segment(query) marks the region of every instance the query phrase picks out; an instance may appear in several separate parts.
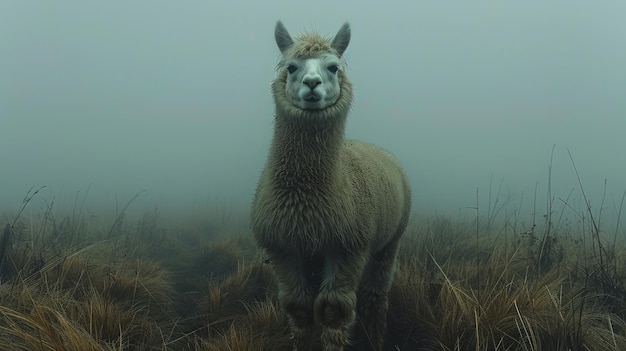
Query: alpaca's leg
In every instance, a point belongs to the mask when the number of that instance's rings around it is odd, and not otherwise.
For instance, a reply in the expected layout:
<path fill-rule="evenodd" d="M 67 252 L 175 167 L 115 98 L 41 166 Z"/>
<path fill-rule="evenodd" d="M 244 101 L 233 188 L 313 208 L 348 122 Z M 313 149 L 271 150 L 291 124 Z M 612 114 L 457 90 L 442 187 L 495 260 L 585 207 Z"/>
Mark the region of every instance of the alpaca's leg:
<path fill-rule="evenodd" d="M 363 281 L 359 290 L 358 303 L 358 314 L 360 330 L 360 341 L 362 345 L 362 350 L 368 350 L 377 351 L 382 350 L 387 327 L 388 295 L 393 281 L 398 247 L 398 241 L 395 241 L 379 252 L 372 257 L 364 273 Z"/>
<path fill-rule="evenodd" d="M 313 311 L 313 294 L 311 282 L 306 278 L 311 275 L 310 268 L 311 263 L 299 257 L 286 255 L 282 253 L 276 254 L 269 254 L 275 274 L 277 278 L 279 291 L 278 296 L 279 304 L 286 313 L 288 317 L 294 342 L 295 350 L 300 351 L 310 351 L 313 340 L 313 326 L 314 322 Z"/>
<path fill-rule="evenodd" d="M 349 343 L 351 331 L 355 321 L 357 297 L 356 292 L 367 261 L 366 254 L 350 252 L 334 255 L 325 256 L 324 269 L 324 275 L 320 291 L 315 301 L 314 311 L 316 320 L 321 324 L 321 342 L 324 351 L 341 351 Z"/>

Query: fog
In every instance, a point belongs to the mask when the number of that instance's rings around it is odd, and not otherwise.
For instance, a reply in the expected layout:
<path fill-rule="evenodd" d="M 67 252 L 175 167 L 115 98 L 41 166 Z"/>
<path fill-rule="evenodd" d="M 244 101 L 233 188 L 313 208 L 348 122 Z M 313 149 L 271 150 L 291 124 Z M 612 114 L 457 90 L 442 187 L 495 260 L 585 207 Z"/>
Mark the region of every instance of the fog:
<path fill-rule="evenodd" d="M 346 20 L 352 25 L 352 40 L 345 55 L 355 91 L 354 106 L 348 120 L 347 137 L 375 143 L 394 153 L 407 171 L 413 188 L 415 214 L 475 215 L 476 202 L 484 215 L 497 199 L 508 208 L 520 209 L 520 218 L 529 219 L 536 203 L 536 213 L 545 213 L 546 199 L 551 196 L 559 209 L 565 200 L 576 210 L 584 204 L 574 165 L 593 209 L 606 208 L 607 217 L 615 216 L 626 186 L 626 160 L 622 154 L 626 146 L 626 26 L 624 1 L 429 1 L 378 2 L 370 1 L 155 1 L 109 2 L 4 0 L 0 5 L 0 211 L 15 212 L 30 188 L 45 187 L 31 205 L 36 212 L 54 201 L 59 208 L 72 207 L 78 197 L 95 209 L 115 208 L 142 192 L 131 207 L 137 210 L 158 207 L 166 211 L 200 210 L 218 203 L 244 212 L 249 206 L 272 136 L 273 106 L 269 88 L 279 56 L 273 35 L 275 21 L 280 19 L 292 34 L 312 29 L 332 36 Z"/>

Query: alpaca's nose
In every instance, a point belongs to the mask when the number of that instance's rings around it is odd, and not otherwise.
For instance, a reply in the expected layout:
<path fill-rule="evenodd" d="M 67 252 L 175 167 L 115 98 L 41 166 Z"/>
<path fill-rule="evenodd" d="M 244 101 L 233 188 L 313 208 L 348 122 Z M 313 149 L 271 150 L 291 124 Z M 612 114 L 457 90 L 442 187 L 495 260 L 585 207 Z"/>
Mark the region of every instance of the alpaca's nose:
<path fill-rule="evenodd" d="M 308 86 L 311 90 L 315 89 L 315 87 L 322 83 L 321 77 L 318 75 L 306 75 L 303 79 L 303 83 Z"/>

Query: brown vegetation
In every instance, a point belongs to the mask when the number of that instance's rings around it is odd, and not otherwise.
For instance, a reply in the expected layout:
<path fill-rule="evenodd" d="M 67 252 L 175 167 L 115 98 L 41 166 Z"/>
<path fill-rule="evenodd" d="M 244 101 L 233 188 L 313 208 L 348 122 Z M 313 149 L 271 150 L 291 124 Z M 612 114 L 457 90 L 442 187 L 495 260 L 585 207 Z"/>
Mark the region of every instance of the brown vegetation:
<path fill-rule="evenodd" d="M 247 232 L 229 233 L 227 225 L 212 226 L 200 223 L 167 227 L 151 211 L 135 225 L 116 223 L 116 228 L 83 218 L 55 221 L 50 210 L 38 219 L 20 219 L 3 225 L 0 270 L 0 350 L 289 350 L 291 345 L 286 317 L 277 305 L 275 282 L 262 254 L 256 251 Z M 551 222 L 529 226 L 530 230 L 511 230 L 511 224 L 499 227 L 490 221 L 486 227 L 474 220 L 454 221 L 441 217 L 413 219 L 401 246 L 400 261 L 390 298 L 387 350 L 626 350 L 626 303 L 624 291 L 624 244 L 613 239 L 604 241 L 591 221 L 580 221 L 578 229 L 559 232 Z"/>

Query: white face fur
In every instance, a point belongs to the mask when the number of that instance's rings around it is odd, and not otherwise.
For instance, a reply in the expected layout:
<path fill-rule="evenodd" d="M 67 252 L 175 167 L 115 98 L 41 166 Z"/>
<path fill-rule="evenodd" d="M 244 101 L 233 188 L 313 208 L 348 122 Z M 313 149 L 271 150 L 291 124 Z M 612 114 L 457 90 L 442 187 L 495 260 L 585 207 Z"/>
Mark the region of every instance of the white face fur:
<path fill-rule="evenodd" d="M 319 58 L 314 58 L 298 60 L 294 59 L 286 61 L 283 68 L 287 70 L 286 92 L 289 99 L 293 104 L 303 109 L 323 109 L 334 104 L 340 96 L 340 84 L 338 72 L 341 68 L 342 63 L 340 59 L 334 55 L 327 54 Z"/>

